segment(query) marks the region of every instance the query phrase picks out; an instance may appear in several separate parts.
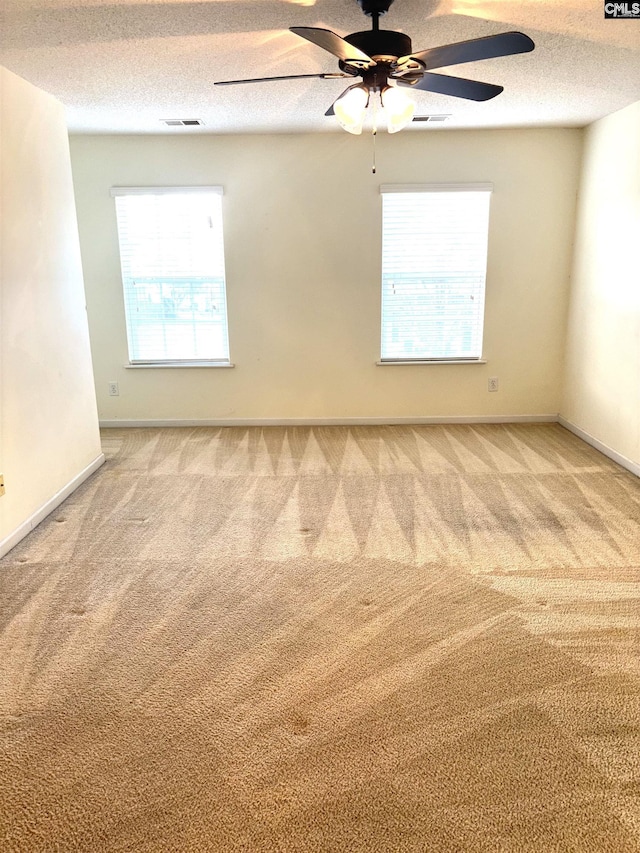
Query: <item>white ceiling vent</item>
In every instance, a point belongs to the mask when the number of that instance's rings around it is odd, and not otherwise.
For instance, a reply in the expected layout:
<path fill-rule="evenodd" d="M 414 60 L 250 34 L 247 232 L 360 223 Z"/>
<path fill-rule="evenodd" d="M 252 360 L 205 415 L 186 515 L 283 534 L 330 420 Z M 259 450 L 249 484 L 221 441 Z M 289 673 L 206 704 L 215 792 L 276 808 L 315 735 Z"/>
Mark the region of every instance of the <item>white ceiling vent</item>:
<path fill-rule="evenodd" d="M 436 114 L 432 115 L 416 115 L 412 118 L 414 122 L 428 122 L 433 123 L 437 122 L 441 123 L 446 121 L 447 119 L 451 117 L 451 114 Z"/>
<path fill-rule="evenodd" d="M 179 126 L 204 126 L 204 122 L 199 119 L 165 119 L 160 121 L 168 126 L 176 127 Z"/>

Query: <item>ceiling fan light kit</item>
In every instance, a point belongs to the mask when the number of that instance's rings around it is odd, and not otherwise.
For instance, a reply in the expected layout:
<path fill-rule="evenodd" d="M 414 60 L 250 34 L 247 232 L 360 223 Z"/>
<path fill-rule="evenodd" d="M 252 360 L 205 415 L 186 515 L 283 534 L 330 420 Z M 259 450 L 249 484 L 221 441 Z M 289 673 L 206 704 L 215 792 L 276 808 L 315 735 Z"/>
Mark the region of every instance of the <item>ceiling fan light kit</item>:
<path fill-rule="evenodd" d="M 398 87 L 406 87 L 476 101 L 485 101 L 497 96 L 504 90 L 501 86 L 449 75 L 431 73 L 433 69 L 532 51 L 535 45 L 529 37 L 519 32 L 508 32 L 413 52 L 411 39 L 405 33 L 379 29 L 379 17 L 387 12 L 394 0 L 357 0 L 364 14 L 372 18 L 372 29 L 341 37 L 329 30 L 309 27 L 290 27 L 291 31 L 337 57 L 340 72 L 259 78 L 245 80 L 217 81 L 216 86 L 312 77 L 326 79 L 362 77 L 362 82 L 350 85 L 333 103 L 325 115 L 334 115 L 341 127 L 352 134 L 361 134 L 368 107 L 376 108 L 379 101 L 390 134 L 399 131 L 412 120 L 416 104 Z"/>

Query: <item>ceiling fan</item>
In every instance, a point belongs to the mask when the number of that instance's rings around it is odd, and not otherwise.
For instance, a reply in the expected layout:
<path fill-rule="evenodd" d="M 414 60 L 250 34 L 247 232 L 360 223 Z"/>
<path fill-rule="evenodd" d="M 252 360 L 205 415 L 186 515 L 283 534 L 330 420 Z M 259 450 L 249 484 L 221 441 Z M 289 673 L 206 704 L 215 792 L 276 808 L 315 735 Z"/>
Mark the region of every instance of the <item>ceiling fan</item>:
<path fill-rule="evenodd" d="M 434 73 L 432 69 L 533 51 L 535 44 L 527 35 L 519 32 L 508 32 L 413 52 L 410 37 L 401 32 L 379 29 L 379 18 L 387 12 L 394 0 L 357 0 L 364 14 L 372 18 L 372 30 L 353 33 L 343 38 L 329 30 L 309 27 L 290 27 L 291 31 L 338 57 L 340 71 L 316 74 L 304 74 L 223 81 L 219 81 L 214 85 L 227 85 L 307 78 L 331 79 L 361 77 L 362 81 L 348 87 L 334 102 L 324 115 L 334 115 L 345 130 L 356 135 L 361 133 L 367 107 L 372 104 L 378 94 L 387 120 L 387 129 L 391 133 L 401 130 L 413 117 L 415 105 L 399 87 L 407 87 L 477 101 L 486 101 L 501 93 L 504 87 L 469 79 Z"/>

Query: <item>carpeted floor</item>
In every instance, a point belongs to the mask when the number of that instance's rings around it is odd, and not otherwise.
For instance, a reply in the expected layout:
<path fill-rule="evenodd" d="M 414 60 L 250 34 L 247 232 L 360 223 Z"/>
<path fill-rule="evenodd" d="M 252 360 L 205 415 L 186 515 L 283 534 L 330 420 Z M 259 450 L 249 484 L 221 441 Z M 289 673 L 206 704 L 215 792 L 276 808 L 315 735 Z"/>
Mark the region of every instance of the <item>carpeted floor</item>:
<path fill-rule="evenodd" d="M 7 853 L 140 851 L 144 853 L 371 851 L 538 853 L 640 851 L 640 481 L 555 424 L 479 426 L 112 430 L 103 433 L 107 464 L 0 563 L 0 848 Z"/>

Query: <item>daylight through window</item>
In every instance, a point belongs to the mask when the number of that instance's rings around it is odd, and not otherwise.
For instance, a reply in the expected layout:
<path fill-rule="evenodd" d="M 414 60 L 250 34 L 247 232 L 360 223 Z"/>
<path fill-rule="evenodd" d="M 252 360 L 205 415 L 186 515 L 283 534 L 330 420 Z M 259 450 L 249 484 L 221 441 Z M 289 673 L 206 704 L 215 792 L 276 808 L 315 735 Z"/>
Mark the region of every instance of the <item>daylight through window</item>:
<path fill-rule="evenodd" d="M 115 195 L 130 363 L 229 363 L 222 218 L 222 189 L 217 187 L 197 188 L 114 188 L 111 193 Z"/>
<path fill-rule="evenodd" d="M 489 212 L 491 185 L 385 186 L 381 188 L 383 204 L 382 291 L 382 361 L 477 360 L 481 358 L 482 348 Z"/>

